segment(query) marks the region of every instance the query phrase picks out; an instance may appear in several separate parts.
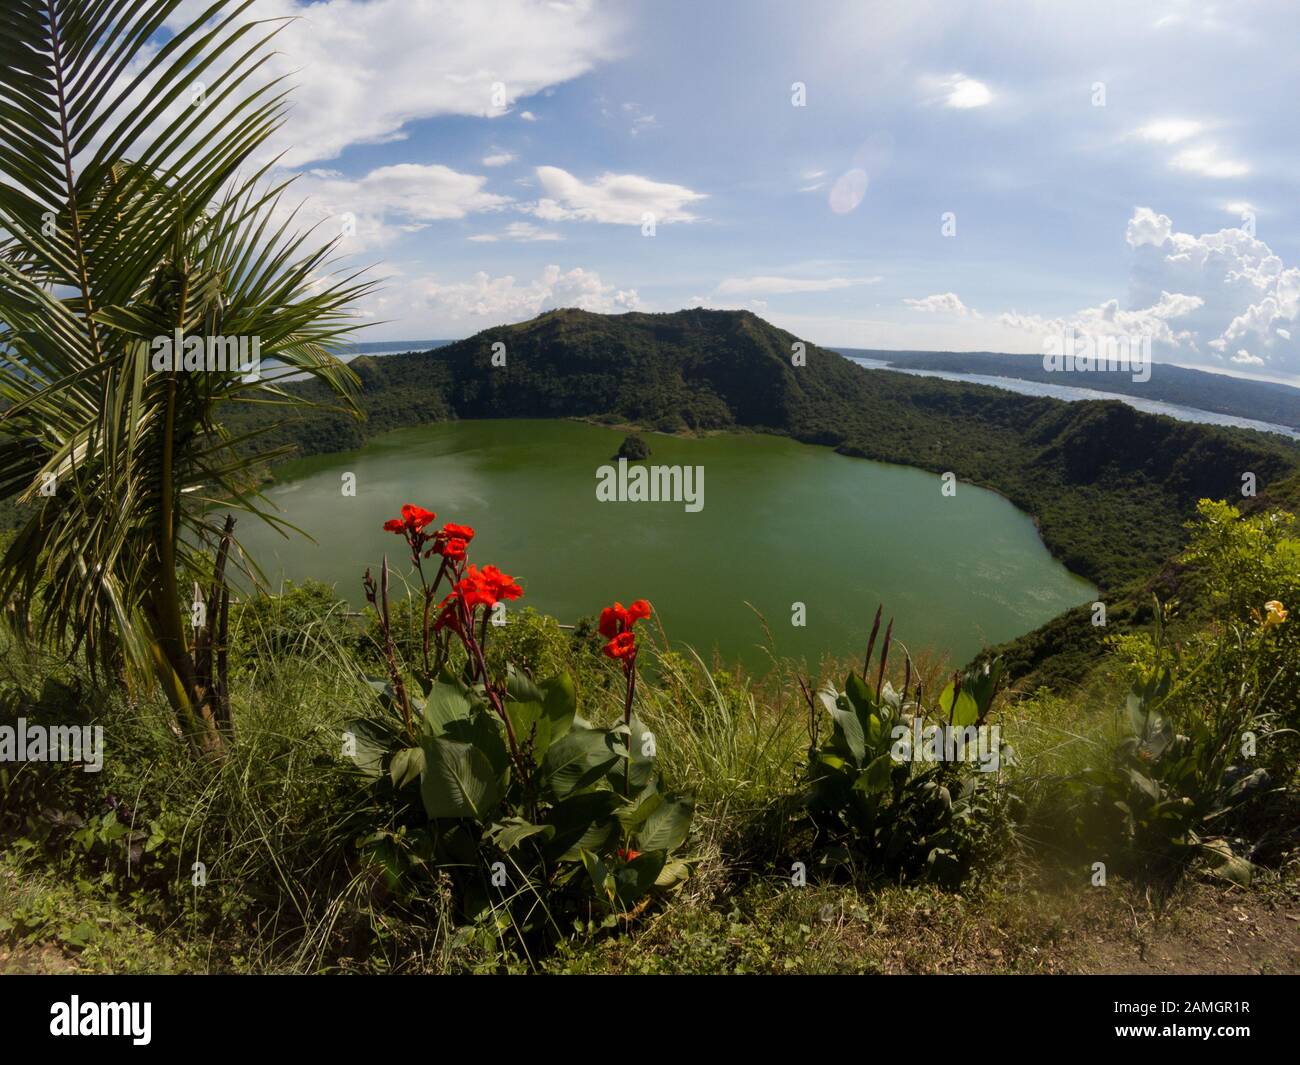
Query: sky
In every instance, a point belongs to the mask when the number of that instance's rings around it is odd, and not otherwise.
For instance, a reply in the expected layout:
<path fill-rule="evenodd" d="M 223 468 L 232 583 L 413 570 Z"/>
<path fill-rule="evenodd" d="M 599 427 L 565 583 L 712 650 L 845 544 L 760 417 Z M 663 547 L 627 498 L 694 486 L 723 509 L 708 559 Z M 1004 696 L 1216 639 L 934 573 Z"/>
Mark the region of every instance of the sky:
<path fill-rule="evenodd" d="M 362 340 L 456 338 L 567 305 L 608 313 L 744 307 L 821 346 L 1040 353 L 1061 331 L 1149 338 L 1157 360 L 1300 384 L 1300 199 L 1297 195 L 1300 4 L 1287 0 L 1237 3 L 907 0 L 646 0 L 257 0 L 257 16 L 299 15 L 279 36 L 274 67 L 295 85 L 291 114 L 270 145 L 309 219 L 338 234 L 346 262 L 371 264 L 384 285 L 358 309 L 373 324 Z"/>

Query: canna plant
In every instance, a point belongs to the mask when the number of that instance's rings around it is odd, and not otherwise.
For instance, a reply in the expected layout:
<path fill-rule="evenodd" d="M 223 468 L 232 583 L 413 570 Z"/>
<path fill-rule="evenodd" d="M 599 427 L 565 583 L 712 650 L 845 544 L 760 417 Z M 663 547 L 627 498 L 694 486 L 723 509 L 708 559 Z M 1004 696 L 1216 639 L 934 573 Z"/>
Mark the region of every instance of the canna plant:
<path fill-rule="evenodd" d="M 991 709 L 1002 669 L 999 661 L 955 675 L 939 696 L 937 713 L 926 714 L 921 683 L 911 690 L 912 664 L 908 656 L 901 690 L 895 690 L 885 676 L 892 640 L 891 619 L 881 649 L 873 686 L 868 676 L 882 611 L 878 609 L 861 673 L 849 672 L 840 691 L 828 686 L 813 697 L 804 686 L 810 712 L 810 742 L 802 802 L 816 839 L 824 845 L 823 858 L 893 879 L 929 878 L 952 886 L 967 874 L 977 845 L 991 830 L 996 797 L 995 776 L 974 770 L 970 759 L 959 761 L 941 756 L 929 762 L 923 757 L 920 736 L 938 737 L 983 727 Z M 818 705 L 830 716 L 831 732 L 824 740 L 819 740 Z M 999 764 L 1005 753 L 995 738 L 991 761 Z"/>
<path fill-rule="evenodd" d="M 538 681 L 508 663 L 502 676 L 489 670 L 485 649 L 499 605 L 523 596 L 517 580 L 492 565 L 478 566 L 467 559 L 474 529 L 453 523 L 433 531 L 434 513 L 408 503 L 384 528 L 405 537 L 419 581 L 424 620 L 421 660 L 408 678 L 390 629 L 389 567 L 385 557 L 378 582 L 365 574 L 366 595 L 377 612 L 387 678 L 374 680 L 380 713 L 349 724 L 354 764 L 369 780 L 377 798 L 395 812 L 392 824 L 368 837 L 366 845 L 400 891 L 420 868 L 449 872 L 459 889 L 463 920 L 483 924 L 490 918 L 521 933 L 563 934 L 557 919 L 564 903 L 585 899 L 613 921 L 641 912 L 655 897 L 680 885 L 690 873 L 690 863 L 679 855 L 692 826 L 693 800 L 664 790 L 657 766 L 655 738 L 635 714 L 636 621 L 652 612 L 642 599 L 626 610 L 617 603 L 603 611 L 601 627 L 610 638 L 605 654 L 623 664 L 626 688 L 622 719 L 606 729 L 579 716 L 576 686 L 568 672 Z M 434 577 L 426 581 L 425 562 L 440 558 Z"/>
<path fill-rule="evenodd" d="M 329 273 L 331 244 L 313 247 L 278 215 L 284 184 L 268 184 L 269 165 L 253 162 L 284 116 L 286 91 L 262 72 L 281 22 L 252 21 L 246 1 L 216 0 L 188 19 L 179 0 L 10 0 L 0 10 L 0 498 L 16 495 L 28 515 L 0 561 L 0 592 L 9 625 L 49 645 L 84 651 L 92 670 L 125 671 L 129 682 L 160 686 L 194 751 L 220 752 L 229 715 L 224 674 L 225 565 L 233 549 L 233 510 L 265 517 L 253 487 L 255 466 L 280 454 L 222 430 L 223 405 L 243 401 L 290 405 L 302 401 L 275 386 L 274 374 L 305 374 L 327 383 L 348 410 L 355 379 L 331 351 L 354 328 L 347 306 L 370 287 L 366 282 Z M 189 356 L 237 338 L 279 368 L 270 376 L 155 359 L 159 338 L 170 338 Z"/>

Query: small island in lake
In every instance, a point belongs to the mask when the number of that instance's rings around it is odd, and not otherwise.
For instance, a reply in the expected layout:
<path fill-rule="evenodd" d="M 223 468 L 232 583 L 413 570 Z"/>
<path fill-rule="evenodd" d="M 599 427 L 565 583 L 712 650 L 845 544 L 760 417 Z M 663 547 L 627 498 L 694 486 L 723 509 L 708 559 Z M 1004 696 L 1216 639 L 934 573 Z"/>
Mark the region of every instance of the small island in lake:
<path fill-rule="evenodd" d="M 624 438 L 614 458 L 617 459 L 626 459 L 630 461 L 640 461 L 651 457 L 651 448 L 639 434 L 633 433 Z"/>

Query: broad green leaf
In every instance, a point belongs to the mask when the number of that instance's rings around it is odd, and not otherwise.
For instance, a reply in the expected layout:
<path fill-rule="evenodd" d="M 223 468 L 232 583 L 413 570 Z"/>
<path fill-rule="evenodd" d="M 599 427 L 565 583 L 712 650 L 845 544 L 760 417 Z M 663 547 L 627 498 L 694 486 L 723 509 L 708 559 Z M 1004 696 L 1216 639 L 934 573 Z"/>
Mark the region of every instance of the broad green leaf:
<path fill-rule="evenodd" d="M 858 674 L 850 671 L 845 680 L 844 689 L 845 693 L 856 712 L 862 717 L 874 711 L 876 707 L 873 695 L 865 680 Z"/>
<path fill-rule="evenodd" d="M 553 826 L 533 824 L 521 818 L 514 817 L 492 827 L 488 836 L 504 851 L 511 850 L 524 840 L 539 835 L 544 839 L 550 839 L 555 833 Z"/>
<path fill-rule="evenodd" d="M 818 698 L 832 718 L 834 726 L 834 739 L 840 749 L 840 753 L 852 760 L 855 765 L 861 765 L 865 756 L 865 737 L 861 721 L 846 697 L 827 690 L 817 692 Z"/>
<path fill-rule="evenodd" d="M 394 742 L 394 735 L 388 724 L 365 719 L 355 719 L 345 724 L 343 740 L 343 748 L 355 767 L 366 776 L 377 779 L 382 775 L 384 758 Z"/>
<path fill-rule="evenodd" d="M 526 745 L 531 741 L 535 758 L 539 759 L 543 757 L 551 742 L 551 724 L 549 718 L 545 717 L 542 704 L 534 701 L 524 702 L 508 700 L 504 706 L 520 746 Z"/>
<path fill-rule="evenodd" d="M 614 902 L 616 897 L 614 877 L 604 862 L 596 854 L 584 849 L 581 853 L 581 859 L 598 896 L 610 903 Z"/>
<path fill-rule="evenodd" d="M 547 824 L 555 829 L 554 835 L 548 838 L 546 853 L 554 861 L 575 861 L 580 859 L 582 850 L 600 852 L 611 846 L 619 830 L 619 824 L 614 814 L 621 801 L 612 791 L 601 790 L 577 793 L 553 806 L 546 816 Z"/>
<path fill-rule="evenodd" d="M 551 745 L 543 760 L 541 774 L 544 787 L 552 798 L 561 801 L 580 789 L 589 787 L 601 779 L 619 759 L 607 746 L 607 736 L 604 730 L 575 727 Z"/>
<path fill-rule="evenodd" d="M 389 769 L 390 777 L 395 788 L 399 789 L 418 778 L 424 770 L 424 753 L 422 748 L 416 747 L 402 749 L 396 752 L 391 759 Z"/>
<path fill-rule="evenodd" d="M 656 887 L 666 889 L 674 887 L 688 879 L 691 874 L 691 867 L 687 862 L 680 860 L 670 860 L 665 863 L 654 883 Z"/>
<path fill-rule="evenodd" d="M 427 815 L 431 818 L 472 818 L 483 822 L 499 804 L 500 792 L 497 775 L 486 755 L 470 744 L 429 736 L 422 742 L 425 758 L 425 767 L 421 779 L 421 794 Z"/>
<path fill-rule="evenodd" d="M 942 720 L 954 727 L 964 727 L 975 724 L 979 715 L 979 710 L 975 700 L 967 689 L 963 688 L 956 698 L 956 706 L 954 710 L 954 684 L 950 682 L 942 691 L 939 701 Z"/>
<path fill-rule="evenodd" d="M 447 734 L 448 727 L 457 721 L 467 721 L 471 718 L 474 708 L 468 696 L 456 685 L 444 682 L 438 682 L 432 685 L 426 697 L 423 713 L 424 720 L 433 736 L 443 736 Z"/>
<path fill-rule="evenodd" d="M 573 725 L 577 707 L 576 690 L 572 676 L 566 671 L 540 682 L 545 713 L 551 724 L 551 743 L 568 732 Z"/>
<path fill-rule="evenodd" d="M 614 876 L 614 889 L 616 902 L 624 909 L 631 908 L 653 887 L 666 861 L 666 855 L 663 850 L 642 852 L 635 859 L 615 868 Z"/>
<path fill-rule="evenodd" d="M 674 851 L 684 843 L 689 832 L 695 806 L 691 798 L 665 798 L 654 808 L 635 835 L 638 849 L 645 851 L 661 850 L 666 854 Z"/>

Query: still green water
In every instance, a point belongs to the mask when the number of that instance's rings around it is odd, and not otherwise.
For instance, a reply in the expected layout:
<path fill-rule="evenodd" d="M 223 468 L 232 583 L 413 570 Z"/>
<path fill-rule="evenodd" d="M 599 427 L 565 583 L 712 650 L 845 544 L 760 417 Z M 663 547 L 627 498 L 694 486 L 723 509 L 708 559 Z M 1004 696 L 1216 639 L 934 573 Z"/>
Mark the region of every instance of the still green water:
<path fill-rule="evenodd" d="M 567 622 L 595 614 L 612 600 L 650 599 L 671 640 L 760 667 L 764 632 L 748 601 L 768 619 L 777 652 L 816 661 L 825 653 L 861 655 L 877 603 L 896 617 L 895 636 L 912 648 L 945 651 L 959 664 L 987 645 L 1015 637 L 1093 596 L 1095 588 L 1050 557 L 1029 517 L 992 492 L 959 483 L 955 496 L 943 497 L 939 477 L 914 469 L 854 459 L 778 437 L 747 434 L 692 439 L 647 435 L 654 453 L 648 463 L 704 467 L 704 507 L 690 514 L 680 502 L 599 502 L 596 497 L 597 468 L 610 462 L 624 434 L 575 421 L 506 420 L 445 423 L 386 433 L 359 452 L 314 457 L 284 466 L 267 494 L 285 517 L 318 541 L 289 540 L 245 518 L 240 539 L 272 581 L 313 577 L 334 585 L 341 597 L 362 604 L 361 575 L 387 552 L 400 573 L 410 568 L 403 543 L 380 528 L 407 501 L 435 510 L 439 519 L 475 526 L 471 560 L 494 563 L 519 578 L 527 594 L 511 607 L 531 606 Z M 356 474 L 356 497 L 342 495 L 343 474 Z M 806 625 L 792 624 L 794 603 L 805 605 Z"/>

